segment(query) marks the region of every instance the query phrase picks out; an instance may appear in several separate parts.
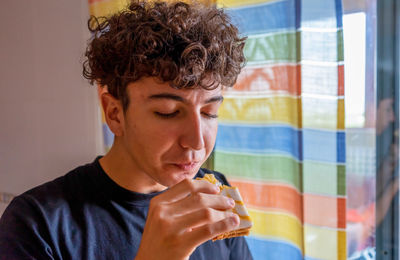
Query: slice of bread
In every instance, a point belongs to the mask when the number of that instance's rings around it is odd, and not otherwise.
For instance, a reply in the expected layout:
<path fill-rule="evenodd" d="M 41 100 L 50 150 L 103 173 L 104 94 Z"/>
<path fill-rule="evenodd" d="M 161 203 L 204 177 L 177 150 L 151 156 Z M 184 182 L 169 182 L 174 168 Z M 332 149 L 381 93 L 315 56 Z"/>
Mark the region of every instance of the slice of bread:
<path fill-rule="evenodd" d="M 248 212 L 244 204 L 243 200 L 237 187 L 232 187 L 222 184 L 217 180 L 213 174 L 205 174 L 204 178 L 197 178 L 197 180 L 205 180 L 216 185 L 220 188 L 220 194 L 224 196 L 232 198 L 235 202 L 235 207 L 229 211 L 235 213 L 239 216 L 240 220 L 240 224 L 236 229 L 219 235 L 213 238 L 213 241 L 217 240 L 222 239 L 241 236 L 248 235 L 253 224 L 250 217 Z"/>

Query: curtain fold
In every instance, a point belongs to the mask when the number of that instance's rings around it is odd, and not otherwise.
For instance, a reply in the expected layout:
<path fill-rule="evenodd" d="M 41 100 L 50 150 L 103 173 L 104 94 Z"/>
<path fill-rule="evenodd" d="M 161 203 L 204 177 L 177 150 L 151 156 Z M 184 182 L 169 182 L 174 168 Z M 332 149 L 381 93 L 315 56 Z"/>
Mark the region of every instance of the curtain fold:
<path fill-rule="evenodd" d="M 342 13 L 341 1 L 297 0 L 264 1 L 256 0 L 238 1 L 222 0 L 217 2 L 229 12 L 243 35 L 248 36 L 245 49 L 247 63 L 234 88 L 224 91 L 225 100 L 220 110 L 220 123 L 213 160 L 214 169 L 226 174 L 233 185 L 238 186 L 245 200 L 255 224 L 248 242 L 255 259 L 346 259 L 346 218 L 344 103 Z"/>

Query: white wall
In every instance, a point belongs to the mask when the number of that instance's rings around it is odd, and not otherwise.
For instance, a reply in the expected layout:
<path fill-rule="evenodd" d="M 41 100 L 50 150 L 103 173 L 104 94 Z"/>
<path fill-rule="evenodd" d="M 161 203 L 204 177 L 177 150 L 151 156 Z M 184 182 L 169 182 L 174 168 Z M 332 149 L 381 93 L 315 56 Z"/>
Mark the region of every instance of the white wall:
<path fill-rule="evenodd" d="M 102 142 L 99 113 L 95 87 L 89 85 L 81 75 L 83 55 L 86 42 L 90 35 L 87 29 L 88 8 L 87 0 L 2 0 L 0 11 L 0 215 L 6 206 L 1 201 L 7 200 L 3 193 L 18 194 L 30 188 L 64 174 L 76 166 L 93 160 L 97 154 L 102 154 Z"/>

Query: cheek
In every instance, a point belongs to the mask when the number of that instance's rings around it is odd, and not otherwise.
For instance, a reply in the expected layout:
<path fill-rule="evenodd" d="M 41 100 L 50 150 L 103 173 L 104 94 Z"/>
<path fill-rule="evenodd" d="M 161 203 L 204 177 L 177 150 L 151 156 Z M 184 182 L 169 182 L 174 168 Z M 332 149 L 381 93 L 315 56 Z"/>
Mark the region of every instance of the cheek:
<path fill-rule="evenodd" d="M 171 132 L 172 129 L 155 123 L 150 120 L 143 119 L 140 124 L 133 124 L 129 126 L 128 133 L 128 139 L 127 141 L 134 150 L 143 154 L 143 155 L 149 152 L 153 157 L 161 153 L 168 148 L 173 141 L 173 135 Z"/>
<path fill-rule="evenodd" d="M 213 123 L 206 124 L 206 126 L 204 130 L 203 131 L 203 138 L 206 146 L 206 150 L 211 150 L 213 149 L 216 138 L 218 127 L 218 123 L 216 122 L 211 122 Z"/>

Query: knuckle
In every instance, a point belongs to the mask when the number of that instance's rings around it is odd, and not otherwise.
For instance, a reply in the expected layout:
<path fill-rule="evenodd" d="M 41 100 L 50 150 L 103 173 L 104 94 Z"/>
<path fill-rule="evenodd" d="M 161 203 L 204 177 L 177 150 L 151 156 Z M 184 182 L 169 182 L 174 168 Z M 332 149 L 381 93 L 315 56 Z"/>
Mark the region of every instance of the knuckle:
<path fill-rule="evenodd" d="M 183 182 L 186 188 L 191 192 L 195 192 L 196 189 L 195 188 L 194 182 L 190 179 L 184 179 Z"/>
<path fill-rule="evenodd" d="M 194 193 L 193 196 L 194 203 L 198 204 L 196 205 L 204 206 L 206 202 L 205 198 L 204 197 L 201 193 Z"/>
<path fill-rule="evenodd" d="M 202 214 L 204 219 L 208 221 L 208 222 L 213 220 L 213 213 L 211 209 L 207 208 L 205 208 L 204 210 L 203 208 Z"/>
<path fill-rule="evenodd" d="M 221 229 L 225 230 L 229 228 L 230 228 L 232 222 L 229 218 L 225 218 L 227 219 L 223 219 L 225 220 L 221 222 Z"/>
<path fill-rule="evenodd" d="M 165 207 L 161 204 L 154 204 L 152 208 L 152 213 L 160 219 L 161 219 L 165 216 L 164 211 L 165 211 Z"/>
<path fill-rule="evenodd" d="M 204 231 L 205 235 L 209 236 L 213 236 L 214 234 L 214 230 L 212 226 L 211 225 L 207 225 L 204 229 Z"/>

